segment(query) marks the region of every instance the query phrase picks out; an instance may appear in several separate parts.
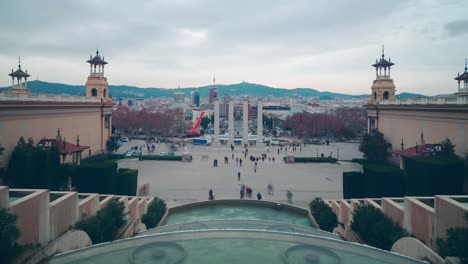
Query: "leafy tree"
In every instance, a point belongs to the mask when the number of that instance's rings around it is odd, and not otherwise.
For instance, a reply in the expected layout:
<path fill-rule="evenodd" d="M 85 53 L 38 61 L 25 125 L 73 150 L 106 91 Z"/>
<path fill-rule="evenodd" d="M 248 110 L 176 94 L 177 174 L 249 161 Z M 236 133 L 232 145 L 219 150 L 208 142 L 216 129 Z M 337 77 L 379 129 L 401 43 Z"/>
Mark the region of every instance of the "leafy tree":
<path fill-rule="evenodd" d="M 17 216 L 9 212 L 9 210 L 0 206 L 0 263 L 8 263 L 14 257 L 19 253 L 19 247 L 15 241 L 20 237 L 21 232 L 17 226 Z"/>
<path fill-rule="evenodd" d="M 437 246 L 439 254 L 443 257 L 450 256 L 454 256 L 459 257 L 464 264 L 468 263 L 468 228 L 448 228 L 447 231 L 447 240 L 445 241 L 439 238 L 436 241 Z M 468 223 L 468 212 L 464 217 Z"/>
<path fill-rule="evenodd" d="M 364 135 L 363 139 L 358 149 L 363 153 L 365 158 L 372 162 L 385 162 L 390 155 L 389 150 L 391 148 L 391 144 L 386 140 L 381 132 L 374 130 L 372 133 Z"/>
<path fill-rule="evenodd" d="M 356 136 L 356 134 L 354 130 L 350 127 L 345 126 L 347 127 L 343 127 L 338 131 L 338 135 L 347 139 L 355 138 Z"/>
<path fill-rule="evenodd" d="M 108 203 L 106 207 L 98 211 L 97 215 L 85 218 L 81 220 L 75 224 L 75 229 L 82 230 L 86 232 L 89 236 L 94 244 L 111 241 L 115 239 L 119 230 L 126 222 L 125 218 L 124 209 L 125 207 L 123 203 L 114 198 Z"/>
<path fill-rule="evenodd" d="M 200 126 L 204 128 L 206 130 L 211 121 L 209 117 L 208 116 L 204 116 L 201 120 L 200 122 Z"/>
<path fill-rule="evenodd" d="M 41 188 L 55 190 L 59 190 L 65 183 L 66 179 L 63 175 L 60 160 L 60 154 L 57 148 L 45 148 L 35 147 L 32 138 L 29 138 L 27 143 L 22 136 L 20 138 L 17 145 L 14 149 L 8 164 L 7 176 L 6 178 L 8 183 L 11 187 L 24 188 Z"/>
<path fill-rule="evenodd" d="M 118 139 L 115 137 L 111 137 L 107 140 L 106 144 L 107 150 L 112 151 L 114 151 L 118 149 L 119 147 L 118 143 Z"/>
<path fill-rule="evenodd" d="M 448 156 L 455 156 L 455 146 L 457 146 L 453 144 L 449 138 L 447 138 L 445 139 L 439 143 L 441 146 L 442 150 L 442 154 Z"/>
<path fill-rule="evenodd" d="M 155 197 L 153 201 L 149 205 L 147 213 L 142 217 L 142 222 L 146 225 L 147 229 L 156 227 L 157 225 L 164 215 L 166 211 L 167 207 L 165 201 L 157 197 Z"/>
<path fill-rule="evenodd" d="M 393 244 L 402 237 L 409 236 L 409 234 L 396 223 L 386 216 L 378 209 L 370 205 L 360 205 L 354 212 L 351 227 L 354 231 L 358 233 L 362 240 L 368 244 L 375 247 L 386 250 L 390 250 Z"/>
<path fill-rule="evenodd" d="M 309 203 L 309 207 L 312 214 L 314 218 L 317 222 L 321 229 L 325 230 L 326 231 L 332 232 L 333 230 L 337 225 L 337 219 L 336 215 L 328 205 L 320 198 L 318 197 Z"/>

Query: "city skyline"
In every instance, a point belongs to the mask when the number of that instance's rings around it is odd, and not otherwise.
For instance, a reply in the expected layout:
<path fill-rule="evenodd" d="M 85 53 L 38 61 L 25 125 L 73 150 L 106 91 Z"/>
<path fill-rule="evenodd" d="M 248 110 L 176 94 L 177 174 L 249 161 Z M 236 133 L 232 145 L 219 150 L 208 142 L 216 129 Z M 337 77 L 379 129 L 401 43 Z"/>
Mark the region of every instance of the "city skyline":
<path fill-rule="evenodd" d="M 21 55 L 23 68 L 31 74 L 30 79 L 70 84 L 84 84 L 89 71 L 85 61 L 98 49 L 109 63 L 105 73 L 111 84 L 167 88 L 203 86 L 211 83 L 214 73 L 218 83 L 227 84 L 245 81 L 280 88 L 312 88 L 317 90 L 353 94 L 368 94 L 375 75 L 372 65 L 381 54 L 381 45 L 385 44 L 385 55 L 395 63 L 392 73 L 398 93 L 407 92 L 431 95 L 457 92 L 455 76 L 464 69 L 467 55 L 464 47 L 468 41 L 468 22 L 463 13 L 468 7 L 463 1 L 426 1 L 362 2 L 358 5 L 344 1 L 329 3 L 325 1 L 314 2 L 302 1 L 284 4 L 267 1 L 224 3 L 209 1 L 180 1 L 137 2 L 130 5 L 113 5 L 105 1 L 97 3 L 87 2 L 56 3 L 52 1 L 33 2 L 21 1 L 4 3 L 0 26 L 3 40 L 0 44 L 0 86 L 11 86 L 11 79 L 6 75 L 16 68 Z"/>

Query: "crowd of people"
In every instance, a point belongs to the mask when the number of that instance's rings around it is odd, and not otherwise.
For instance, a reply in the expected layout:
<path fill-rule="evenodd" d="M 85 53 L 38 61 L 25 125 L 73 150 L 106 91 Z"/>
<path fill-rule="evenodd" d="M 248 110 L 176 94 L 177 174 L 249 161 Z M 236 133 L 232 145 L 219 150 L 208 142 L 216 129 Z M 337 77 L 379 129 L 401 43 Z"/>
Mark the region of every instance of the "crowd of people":
<path fill-rule="evenodd" d="M 237 157 L 234 152 L 235 148 L 234 144 L 230 146 L 232 152 L 230 156 L 224 156 L 224 164 L 228 165 L 230 161 L 235 162 L 234 173 L 237 177 L 237 181 L 240 187 L 240 199 L 252 199 L 253 195 L 253 188 L 244 184 L 241 178 L 241 172 L 243 163 L 243 159 L 246 160 L 249 152 L 248 148 L 242 149 L 242 155 Z M 266 148 L 266 153 L 262 153 L 260 156 L 250 155 L 248 159 L 253 165 L 253 172 L 252 176 L 256 174 L 258 170 L 260 163 L 269 162 L 275 162 L 276 160 L 275 156 L 270 154 L 270 149 Z M 282 154 L 283 150 L 287 152 L 288 150 L 295 151 L 302 151 L 302 147 L 290 146 L 292 147 L 278 147 L 277 152 L 276 150 L 277 155 Z M 266 187 L 267 187 L 267 193 L 270 197 L 274 195 L 274 189 L 273 184 L 269 183 Z M 292 203 L 292 192 L 288 190 L 286 197 L 289 203 Z M 214 198 L 212 189 L 210 189 L 209 194 L 209 200 L 213 200 Z M 261 192 L 257 192 L 256 196 L 257 200 L 262 200 L 262 196 Z M 218 167 L 218 160 L 214 158 L 213 163 L 213 167 Z M 248 177 L 248 175 L 243 178 Z"/>

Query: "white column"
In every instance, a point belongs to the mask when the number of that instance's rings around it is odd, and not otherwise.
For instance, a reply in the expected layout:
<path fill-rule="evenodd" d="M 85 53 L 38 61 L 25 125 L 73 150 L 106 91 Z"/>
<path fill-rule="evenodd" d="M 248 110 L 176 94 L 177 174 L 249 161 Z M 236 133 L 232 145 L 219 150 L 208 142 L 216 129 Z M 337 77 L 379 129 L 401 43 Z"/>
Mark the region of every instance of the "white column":
<path fill-rule="evenodd" d="M 228 100 L 229 110 L 228 108 L 229 113 L 228 122 L 228 144 L 234 144 L 234 102 L 232 98 L 229 98 Z"/>
<path fill-rule="evenodd" d="M 249 109 L 248 104 L 249 106 L 249 101 L 248 97 L 245 97 L 243 101 L 243 132 L 242 130 L 243 136 L 243 144 L 248 144 L 248 115 Z"/>
<path fill-rule="evenodd" d="M 219 99 L 217 98 L 215 98 L 214 103 L 214 140 L 213 145 L 216 146 L 220 144 L 219 137 L 219 114 L 220 108 L 219 110 L 220 104 Z"/>
<path fill-rule="evenodd" d="M 258 112 L 257 113 L 257 146 L 262 146 L 263 144 L 263 102 L 261 98 L 259 100 L 258 98 L 257 108 Z"/>

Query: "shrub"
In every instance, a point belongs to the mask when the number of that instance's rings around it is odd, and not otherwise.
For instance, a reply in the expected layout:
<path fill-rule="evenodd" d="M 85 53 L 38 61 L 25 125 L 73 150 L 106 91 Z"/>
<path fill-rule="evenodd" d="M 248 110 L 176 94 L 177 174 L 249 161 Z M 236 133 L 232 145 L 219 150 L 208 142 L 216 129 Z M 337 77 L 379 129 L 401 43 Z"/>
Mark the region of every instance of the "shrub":
<path fill-rule="evenodd" d="M 144 155 L 143 157 L 142 155 L 142 160 L 165 160 L 169 161 L 173 160 L 176 161 L 180 161 L 182 160 L 182 156 L 172 156 L 154 155 Z"/>
<path fill-rule="evenodd" d="M 447 240 L 445 241 L 439 238 L 436 241 L 437 246 L 439 254 L 443 257 L 450 256 L 454 256 L 459 257 L 462 261 L 462 263 L 468 263 L 468 228 L 448 228 L 447 231 Z M 465 220 L 468 220 L 468 214 L 465 214 Z"/>
<path fill-rule="evenodd" d="M 20 237 L 20 231 L 17 225 L 17 216 L 9 212 L 9 210 L 0 206 L 0 263 L 7 263 L 20 253 L 21 249 L 15 241 Z"/>
<path fill-rule="evenodd" d="M 353 212 L 353 219 L 351 223 L 351 228 L 358 234 L 365 243 L 378 248 L 386 250 L 390 250 L 393 244 L 399 239 L 410 235 L 396 223 L 386 216 L 378 209 L 370 205 L 361 205 Z"/>
<path fill-rule="evenodd" d="M 326 157 L 295 157 L 295 162 L 313 163 L 336 163 L 337 161 L 337 159 L 336 158 Z"/>
<path fill-rule="evenodd" d="M 363 139 L 359 147 L 359 149 L 363 154 L 364 157 L 370 161 L 377 162 L 385 162 L 387 158 L 390 154 L 389 151 L 391 148 L 391 144 L 386 140 L 381 132 L 375 130 L 370 133 L 365 135 L 364 135 Z"/>
<path fill-rule="evenodd" d="M 327 231 L 332 232 L 333 230 L 337 225 L 337 218 L 335 214 L 332 210 L 322 199 L 317 197 L 312 201 L 309 204 L 310 211 L 317 222 L 321 229 Z"/>
<path fill-rule="evenodd" d="M 75 224 L 75 229 L 82 230 L 86 232 L 89 236 L 94 244 L 115 240 L 118 231 L 125 223 L 124 204 L 115 198 L 108 203 L 106 207 L 98 211 L 97 215 L 85 218 L 81 220 Z"/>
<path fill-rule="evenodd" d="M 149 205 L 147 213 L 142 217 L 142 221 L 146 226 L 148 229 L 156 227 L 157 225 L 164 215 L 167 209 L 165 201 L 157 197 L 155 197 L 153 201 Z"/>

